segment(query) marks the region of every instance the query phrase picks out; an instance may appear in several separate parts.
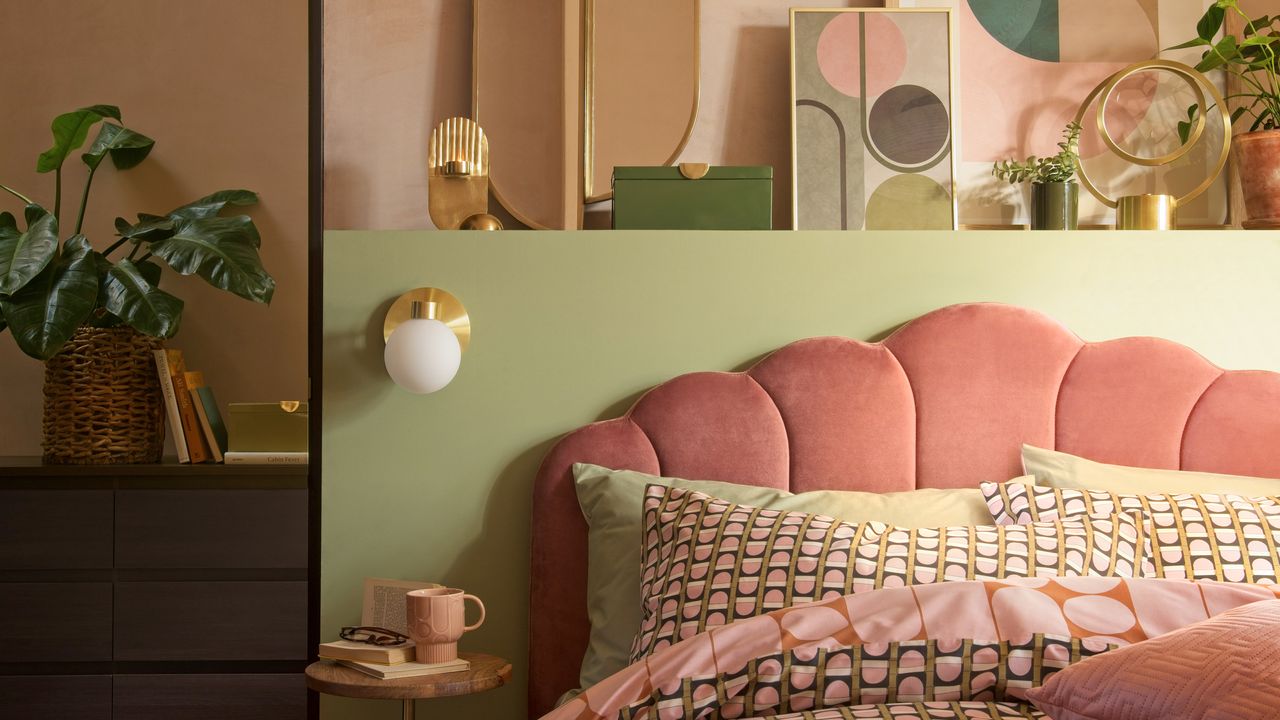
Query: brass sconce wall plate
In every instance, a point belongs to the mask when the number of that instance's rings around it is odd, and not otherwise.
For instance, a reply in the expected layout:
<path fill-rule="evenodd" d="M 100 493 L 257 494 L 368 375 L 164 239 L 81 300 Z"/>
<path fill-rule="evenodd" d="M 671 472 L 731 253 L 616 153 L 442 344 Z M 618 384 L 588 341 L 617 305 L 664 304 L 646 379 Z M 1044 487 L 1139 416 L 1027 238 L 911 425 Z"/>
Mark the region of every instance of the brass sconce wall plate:
<path fill-rule="evenodd" d="M 1231 140 L 1231 117 L 1222 95 L 1208 78 L 1188 65 L 1164 59 L 1154 59 L 1133 64 L 1108 77 L 1089 94 L 1081 105 L 1074 120 L 1081 124 L 1091 105 L 1097 100 L 1096 125 L 1099 134 L 1110 151 L 1127 162 L 1146 167 L 1155 167 L 1169 164 L 1186 155 L 1202 139 L 1206 126 L 1208 113 L 1212 111 L 1206 102 L 1206 90 L 1222 123 L 1222 142 L 1217 159 L 1212 169 L 1199 185 L 1184 195 L 1156 194 L 1126 196 L 1115 199 L 1106 196 L 1089 177 L 1082 163 L 1078 165 L 1078 176 L 1081 184 L 1104 205 L 1117 210 L 1115 227 L 1119 230 L 1154 230 L 1177 229 L 1176 209 L 1205 192 L 1227 165 Z M 1117 86 L 1128 77 L 1143 71 L 1165 71 L 1180 77 L 1190 86 L 1195 95 L 1198 112 L 1187 141 L 1174 151 L 1162 156 L 1151 158 L 1137 156 L 1122 149 L 1111 136 L 1105 122 L 1106 108 Z"/>
<path fill-rule="evenodd" d="M 415 301 L 422 303 L 422 308 L 435 307 L 431 318 L 441 321 L 452 330 L 457 338 L 462 351 L 467 351 L 471 335 L 471 324 L 467 310 L 455 296 L 442 289 L 430 287 L 420 287 L 402 294 L 390 307 L 384 319 L 384 343 L 400 325 L 412 317 L 412 306 Z"/>
<path fill-rule="evenodd" d="M 465 221 L 474 216 L 487 214 L 489 187 L 489 156 L 488 141 L 479 125 L 467 118 L 455 117 L 442 121 L 431 133 L 428 158 L 428 208 L 433 223 L 440 229 L 459 229 Z"/>

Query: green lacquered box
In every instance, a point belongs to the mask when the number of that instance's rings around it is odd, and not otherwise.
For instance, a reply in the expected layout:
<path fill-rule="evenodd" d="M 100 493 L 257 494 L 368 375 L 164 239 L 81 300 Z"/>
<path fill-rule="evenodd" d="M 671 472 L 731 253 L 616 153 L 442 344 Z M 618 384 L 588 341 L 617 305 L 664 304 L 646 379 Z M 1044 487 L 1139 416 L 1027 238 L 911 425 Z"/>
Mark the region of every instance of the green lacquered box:
<path fill-rule="evenodd" d="M 308 452 L 309 405 L 305 402 L 289 402 L 271 403 L 229 403 L 227 420 L 229 452 Z"/>
<path fill-rule="evenodd" d="M 683 165 L 679 167 L 615 167 L 613 175 L 613 228 L 618 229 L 772 230 L 772 168 L 768 166 L 715 167 Z"/>

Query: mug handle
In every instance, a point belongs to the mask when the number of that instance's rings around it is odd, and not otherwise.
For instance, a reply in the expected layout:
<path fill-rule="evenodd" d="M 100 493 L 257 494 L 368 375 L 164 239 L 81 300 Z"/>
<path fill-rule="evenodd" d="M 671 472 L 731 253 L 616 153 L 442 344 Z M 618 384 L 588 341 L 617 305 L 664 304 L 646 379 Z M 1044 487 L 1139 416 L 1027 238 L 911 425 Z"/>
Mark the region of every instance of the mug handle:
<path fill-rule="evenodd" d="M 484 623 L 486 615 L 485 607 L 480 599 L 474 595 L 464 594 L 463 597 L 464 604 L 467 599 L 474 601 L 479 608 L 480 612 L 479 620 L 474 625 L 464 626 L 464 632 L 468 632 L 477 629 Z"/>

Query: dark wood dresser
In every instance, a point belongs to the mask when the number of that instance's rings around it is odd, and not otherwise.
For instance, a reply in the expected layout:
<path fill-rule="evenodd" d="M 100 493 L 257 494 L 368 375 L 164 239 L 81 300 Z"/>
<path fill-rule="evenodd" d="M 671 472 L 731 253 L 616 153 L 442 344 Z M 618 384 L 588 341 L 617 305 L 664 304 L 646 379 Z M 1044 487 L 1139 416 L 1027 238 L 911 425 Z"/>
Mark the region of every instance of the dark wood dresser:
<path fill-rule="evenodd" d="M 216 719 L 257 720 L 303 720 L 310 715 L 304 673 L 309 653 L 309 508 L 308 467 L 198 465 L 42 466 L 36 458 L 0 458 L 0 718 L 102 720 Z"/>

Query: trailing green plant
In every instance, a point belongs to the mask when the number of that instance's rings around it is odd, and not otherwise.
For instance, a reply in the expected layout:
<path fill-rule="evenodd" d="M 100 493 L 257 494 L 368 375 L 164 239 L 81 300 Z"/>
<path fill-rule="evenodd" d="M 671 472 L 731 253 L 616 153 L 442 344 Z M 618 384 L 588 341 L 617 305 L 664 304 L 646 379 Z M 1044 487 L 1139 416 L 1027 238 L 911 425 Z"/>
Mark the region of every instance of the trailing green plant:
<path fill-rule="evenodd" d="M 162 272 L 161 262 L 180 275 L 197 275 L 216 287 L 257 303 L 269 303 L 276 285 L 259 258 L 260 234 L 249 216 L 222 216 L 223 209 L 256 204 L 258 195 L 248 190 L 221 190 L 160 215 L 138 213 L 136 222 L 115 218 L 116 240 L 99 253 L 82 232 L 92 182 L 107 157 L 118 171 L 129 170 L 147 159 L 155 140 L 123 126 L 118 106 L 95 105 L 57 116 L 52 123 L 53 145 L 36 159 L 37 173 L 54 173 L 54 210 L 3 184 L 0 189 L 23 202 L 23 229 L 13 214 L 0 211 L 0 332 L 8 328 L 22 352 L 44 361 L 56 354 L 80 326 L 111 327 L 126 325 L 152 337 L 171 338 L 179 329 L 184 306 L 183 300 L 159 288 Z M 80 158 L 89 167 L 73 229 L 63 241 L 62 173 L 65 160 L 86 142 L 90 128 L 102 122 L 96 138 Z"/>
<path fill-rule="evenodd" d="M 1029 182 L 1038 184 L 1071 182 L 1077 170 L 1079 161 L 1079 139 L 1081 126 L 1073 121 L 1064 128 L 1062 141 L 1058 143 L 1059 152 L 1052 156 L 1042 158 L 1032 155 L 1024 161 L 1007 160 L 995 163 L 992 172 L 993 176 L 1007 181 L 1011 184 Z"/>
<path fill-rule="evenodd" d="M 1252 118 L 1250 131 L 1280 127 L 1280 74 L 1277 59 L 1280 55 L 1280 35 L 1276 35 L 1276 26 L 1280 21 L 1280 16 L 1263 16 L 1251 20 L 1239 6 L 1239 0 L 1218 0 L 1209 6 L 1196 25 L 1197 36 L 1193 39 L 1166 49 L 1169 50 L 1203 47 L 1201 58 L 1194 69 L 1204 72 L 1221 69 L 1239 80 L 1243 91 L 1226 95 L 1227 102 L 1238 101 L 1230 114 L 1232 124 L 1247 114 Z M 1182 142 L 1186 144 L 1199 112 L 1198 105 L 1191 105 L 1187 113 L 1187 119 L 1178 123 L 1178 131 Z M 1224 26 L 1228 11 L 1243 21 L 1241 33 L 1237 35 L 1226 32 Z M 1221 31 L 1223 36 L 1215 42 L 1214 37 Z"/>

